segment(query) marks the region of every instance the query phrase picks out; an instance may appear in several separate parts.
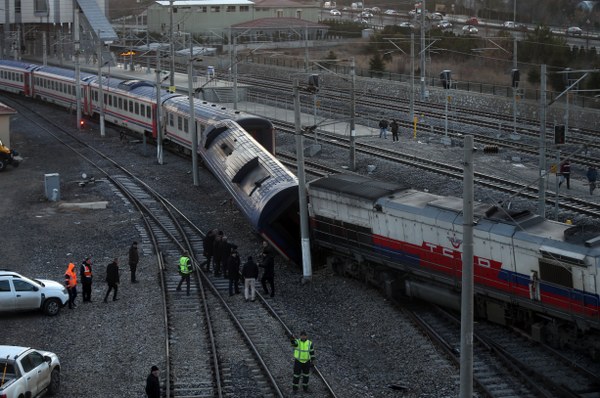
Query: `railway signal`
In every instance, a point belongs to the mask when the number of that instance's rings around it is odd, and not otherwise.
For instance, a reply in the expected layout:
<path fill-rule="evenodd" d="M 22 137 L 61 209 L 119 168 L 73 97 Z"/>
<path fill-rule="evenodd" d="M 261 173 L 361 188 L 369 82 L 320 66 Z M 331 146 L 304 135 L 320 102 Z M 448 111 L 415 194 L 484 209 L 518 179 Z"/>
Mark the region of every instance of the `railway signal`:
<path fill-rule="evenodd" d="M 512 69 L 511 74 L 512 87 L 514 88 L 518 88 L 520 80 L 520 73 L 519 69 Z"/>
<path fill-rule="evenodd" d="M 554 134 L 554 143 L 557 145 L 561 145 L 566 143 L 566 136 L 565 125 L 555 125 Z"/>

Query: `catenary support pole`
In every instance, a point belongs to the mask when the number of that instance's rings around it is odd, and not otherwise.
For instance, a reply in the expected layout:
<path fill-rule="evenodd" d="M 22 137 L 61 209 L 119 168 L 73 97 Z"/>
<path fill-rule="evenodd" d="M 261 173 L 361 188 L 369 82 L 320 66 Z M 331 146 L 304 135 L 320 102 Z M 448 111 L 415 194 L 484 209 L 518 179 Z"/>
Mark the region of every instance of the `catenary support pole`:
<path fill-rule="evenodd" d="M 161 111 L 162 102 L 161 104 L 161 89 L 160 51 L 157 51 L 156 76 L 156 117 L 157 139 L 157 160 L 158 164 L 163 165 L 163 157 L 162 134 Z"/>
<path fill-rule="evenodd" d="M 188 128 L 191 133 L 192 150 L 192 162 L 193 186 L 199 186 L 198 163 L 198 140 L 195 117 L 194 99 L 193 76 L 193 65 L 194 59 L 192 49 L 190 49 L 190 57 L 188 69 L 188 85 L 189 105 L 190 109 L 189 114 L 189 124 Z"/>
<path fill-rule="evenodd" d="M 80 66 L 80 53 L 79 18 L 79 8 L 75 7 L 74 13 L 73 30 L 75 66 L 76 94 L 76 117 L 77 129 L 81 129 L 82 111 L 82 100 L 81 89 Z"/>
<path fill-rule="evenodd" d="M 462 277 L 461 310 L 461 335 L 460 358 L 460 398 L 473 398 L 473 294 L 474 290 L 473 283 L 473 204 L 474 171 L 473 162 L 473 136 L 466 135 L 464 145 L 464 180 L 463 203 L 463 236 Z"/>
<path fill-rule="evenodd" d="M 421 27 L 420 32 L 421 36 L 420 62 L 420 75 L 421 91 L 420 96 L 422 102 L 426 100 L 426 81 L 425 65 L 426 61 L 425 42 L 425 12 L 426 8 L 425 4 L 425 0 L 422 0 L 421 7 Z"/>
<path fill-rule="evenodd" d="M 411 47 L 410 51 L 411 51 L 410 55 L 411 63 L 411 72 L 410 95 L 410 99 L 409 104 L 410 102 L 409 120 L 412 125 L 414 118 L 414 93 L 415 95 L 414 74 L 415 70 L 414 69 L 415 48 L 414 43 L 414 33 L 411 33 Z"/>
<path fill-rule="evenodd" d="M 355 100 L 355 61 L 354 56 L 351 60 L 351 82 L 350 105 L 350 140 L 349 169 L 353 172 L 356 168 L 356 163 L 355 154 L 356 150 L 355 145 L 356 136 L 355 125 L 355 109 L 356 105 Z"/>
<path fill-rule="evenodd" d="M 540 89 L 541 93 L 540 98 L 540 130 L 539 153 L 539 169 L 538 192 L 538 215 L 545 218 L 546 214 L 545 205 L 545 185 L 547 176 L 546 169 L 546 92 L 546 64 L 541 64 L 541 85 Z"/>
<path fill-rule="evenodd" d="M 170 56 L 170 89 L 175 86 L 175 80 L 174 82 L 175 74 L 175 55 L 173 37 L 173 14 L 174 0 L 169 0 L 170 4 L 169 13 L 169 19 L 170 25 L 169 34 Z"/>
<path fill-rule="evenodd" d="M 97 55 L 98 69 L 98 78 L 99 92 L 99 96 L 98 100 L 99 108 L 100 134 L 102 138 L 106 136 L 105 127 L 104 101 L 103 85 L 102 80 L 102 68 L 103 64 L 102 57 L 102 40 L 100 36 L 101 31 L 99 29 L 97 33 L 98 43 Z"/>
<path fill-rule="evenodd" d="M 299 204 L 301 228 L 301 242 L 303 273 L 303 282 L 309 282 L 312 277 L 312 271 L 310 247 L 310 243 L 308 229 L 307 201 L 305 184 L 304 161 L 304 150 L 303 137 L 301 125 L 299 84 L 298 79 L 294 79 L 293 85 L 294 103 L 295 132 L 296 136 L 296 151 L 298 176 Z"/>

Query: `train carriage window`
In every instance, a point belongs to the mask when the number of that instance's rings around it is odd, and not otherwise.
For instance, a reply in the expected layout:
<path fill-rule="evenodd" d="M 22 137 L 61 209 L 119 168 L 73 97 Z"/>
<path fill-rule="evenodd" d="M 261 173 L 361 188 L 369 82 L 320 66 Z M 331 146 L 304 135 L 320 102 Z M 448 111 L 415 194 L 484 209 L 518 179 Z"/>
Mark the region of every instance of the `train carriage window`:
<path fill-rule="evenodd" d="M 177 120 L 177 129 L 181 131 L 182 129 L 182 117 L 178 115 Z"/>
<path fill-rule="evenodd" d="M 122 98 L 119 97 L 118 100 L 118 109 L 121 109 L 122 111 L 123 107 L 122 102 Z"/>
<path fill-rule="evenodd" d="M 146 111 L 145 113 L 146 106 L 142 104 L 140 107 L 140 115 L 143 117 L 147 116 L 146 115 Z"/>
<path fill-rule="evenodd" d="M 174 115 L 171 113 L 169 113 L 169 126 L 174 127 Z"/>
<path fill-rule="evenodd" d="M 183 120 L 184 124 L 184 128 L 183 129 L 185 133 L 188 133 L 189 132 L 188 127 L 189 129 L 189 120 L 188 118 L 184 118 Z"/>
<path fill-rule="evenodd" d="M 146 111 L 147 117 L 149 117 L 150 118 L 152 113 L 151 111 L 151 107 L 149 106 L 146 107 Z"/>
<path fill-rule="evenodd" d="M 137 115 L 139 115 L 140 114 L 139 109 L 139 103 L 136 102 L 135 105 L 135 112 L 133 112 Z"/>
<path fill-rule="evenodd" d="M 133 101 L 129 101 L 129 112 L 132 113 L 133 113 Z"/>
<path fill-rule="evenodd" d="M 110 97 L 106 94 L 103 94 L 103 102 L 105 106 L 108 102 L 107 98 Z"/>

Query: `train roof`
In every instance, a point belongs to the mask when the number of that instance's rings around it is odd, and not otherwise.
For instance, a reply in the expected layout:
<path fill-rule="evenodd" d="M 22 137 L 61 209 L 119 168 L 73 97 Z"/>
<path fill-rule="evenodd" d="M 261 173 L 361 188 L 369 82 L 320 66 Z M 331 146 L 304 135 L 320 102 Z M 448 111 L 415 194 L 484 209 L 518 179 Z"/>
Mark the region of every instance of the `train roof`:
<path fill-rule="evenodd" d="M 407 187 L 399 184 L 379 181 L 359 175 L 349 174 L 334 174 L 310 182 L 309 186 L 330 191 L 335 193 L 355 196 L 355 197 L 374 201 L 380 198 L 393 195 L 397 192 L 407 189 Z"/>
<path fill-rule="evenodd" d="M 75 70 L 67 69 L 58 67 L 50 66 L 41 66 L 35 73 L 39 75 L 45 74 L 49 75 L 53 75 L 73 79 L 75 78 Z M 80 74 L 80 81 L 88 81 L 94 78 L 96 75 L 81 71 Z"/>
<path fill-rule="evenodd" d="M 139 98 L 143 98 L 147 100 L 155 101 L 156 97 L 156 85 L 149 81 L 136 79 L 126 80 L 104 76 L 103 76 L 102 81 L 103 87 L 121 91 L 126 92 L 128 96 Z M 175 97 L 180 97 L 182 94 L 171 93 L 161 89 L 161 95 L 162 101 Z M 98 85 L 98 79 L 96 75 L 96 79 L 94 79 L 93 84 Z"/>
<path fill-rule="evenodd" d="M 15 60 L 0 60 L 0 65 L 22 70 L 31 71 L 40 68 L 40 66 L 38 65 Z"/>
<path fill-rule="evenodd" d="M 209 119 L 221 120 L 222 119 L 230 119 L 234 120 L 238 117 L 246 114 L 236 110 L 225 107 L 221 105 L 201 100 L 195 99 L 194 102 L 194 111 L 197 116 Z M 178 98 L 172 98 L 166 105 L 175 107 L 179 112 L 188 113 L 190 109 L 188 96 L 181 96 Z"/>

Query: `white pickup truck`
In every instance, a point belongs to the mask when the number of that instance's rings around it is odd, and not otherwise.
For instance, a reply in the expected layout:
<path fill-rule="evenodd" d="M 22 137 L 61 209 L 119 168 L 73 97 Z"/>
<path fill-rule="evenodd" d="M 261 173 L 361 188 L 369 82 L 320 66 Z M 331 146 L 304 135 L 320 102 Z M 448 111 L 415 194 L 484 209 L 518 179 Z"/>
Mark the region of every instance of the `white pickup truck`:
<path fill-rule="evenodd" d="M 49 395 L 54 395 L 58 393 L 60 388 L 60 363 L 56 354 L 25 347 L 0 345 L 0 398 L 14 398 L 37 397 L 45 393 Z"/>

